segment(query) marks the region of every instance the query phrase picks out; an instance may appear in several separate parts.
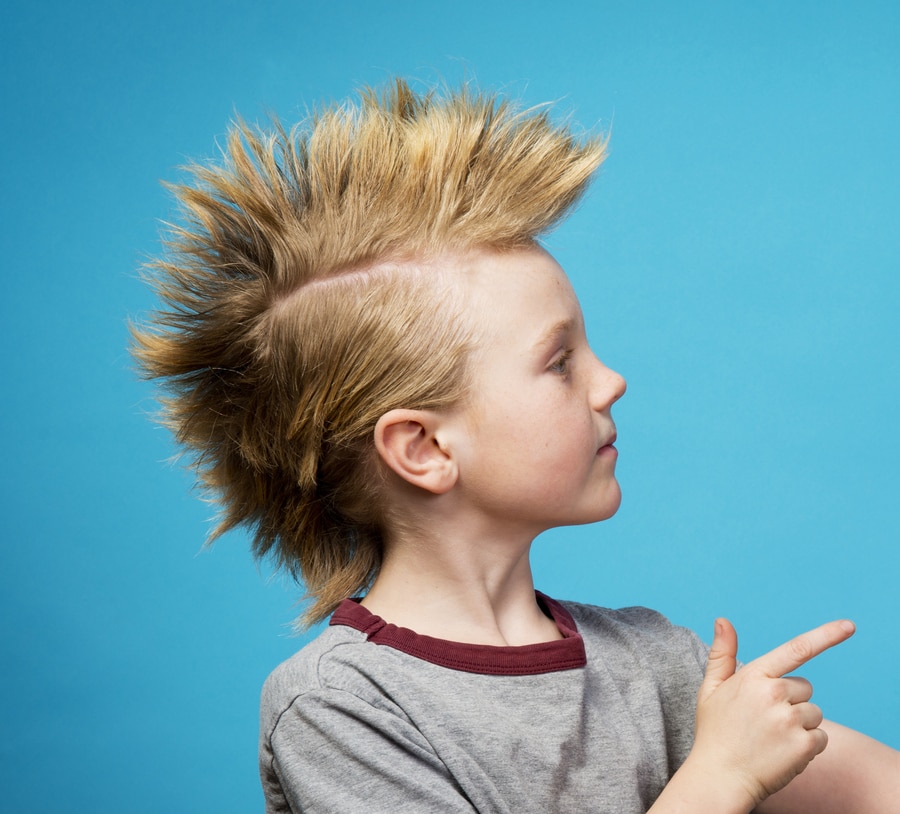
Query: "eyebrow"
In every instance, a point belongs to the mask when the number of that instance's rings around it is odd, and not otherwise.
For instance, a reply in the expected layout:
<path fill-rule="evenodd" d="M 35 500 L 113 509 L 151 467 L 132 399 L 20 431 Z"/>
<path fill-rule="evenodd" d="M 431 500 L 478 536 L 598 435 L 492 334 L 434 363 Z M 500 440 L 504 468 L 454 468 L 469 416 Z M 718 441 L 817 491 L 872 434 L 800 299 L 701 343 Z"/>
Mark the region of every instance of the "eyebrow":
<path fill-rule="evenodd" d="M 570 318 L 566 318 L 554 324 L 549 330 L 544 333 L 534 346 L 536 350 L 541 350 L 557 341 L 564 335 L 572 332 L 576 325 L 576 320 Z"/>

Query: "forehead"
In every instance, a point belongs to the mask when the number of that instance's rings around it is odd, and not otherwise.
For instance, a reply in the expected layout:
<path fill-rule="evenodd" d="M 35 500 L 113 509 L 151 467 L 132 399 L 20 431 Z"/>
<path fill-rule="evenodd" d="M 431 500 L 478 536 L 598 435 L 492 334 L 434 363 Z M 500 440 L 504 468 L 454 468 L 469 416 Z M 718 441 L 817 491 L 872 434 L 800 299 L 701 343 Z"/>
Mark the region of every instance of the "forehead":
<path fill-rule="evenodd" d="M 582 316 L 578 299 L 566 274 L 550 254 L 539 246 L 505 252 L 480 252 L 462 264 L 457 279 L 467 303 L 466 311 L 472 320 L 474 330 L 487 340 L 513 339 L 531 346 L 568 330 L 582 328 Z"/>

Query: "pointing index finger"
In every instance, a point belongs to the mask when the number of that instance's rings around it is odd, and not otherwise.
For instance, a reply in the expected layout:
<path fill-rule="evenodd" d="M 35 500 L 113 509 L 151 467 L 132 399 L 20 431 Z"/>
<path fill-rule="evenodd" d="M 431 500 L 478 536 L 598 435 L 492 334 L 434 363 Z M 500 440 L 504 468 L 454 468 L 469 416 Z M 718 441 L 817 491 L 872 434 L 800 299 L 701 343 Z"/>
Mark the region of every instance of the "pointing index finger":
<path fill-rule="evenodd" d="M 837 620 L 823 625 L 798 636 L 751 662 L 766 675 L 773 678 L 788 674 L 828 649 L 848 639 L 855 631 L 855 625 L 847 620 Z"/>

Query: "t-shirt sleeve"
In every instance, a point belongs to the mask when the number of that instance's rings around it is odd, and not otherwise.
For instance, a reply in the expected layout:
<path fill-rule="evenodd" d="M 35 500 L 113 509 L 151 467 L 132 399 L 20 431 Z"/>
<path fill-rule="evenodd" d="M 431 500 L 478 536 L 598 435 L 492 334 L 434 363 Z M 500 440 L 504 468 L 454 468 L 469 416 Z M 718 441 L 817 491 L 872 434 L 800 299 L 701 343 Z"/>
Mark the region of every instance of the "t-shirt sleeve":
<path fill-rule="evenodd" d="M 619 690 L 624 704 L 638 704 L 631 711 L 631 719 L 639 723 L 645 745 L 663 744 L 664 748 L 654 764 L 664 767 L 667 780 L 683 764 L 693 745 L 697 693 L 703 678 L 708 652 L 706 645 L 690 630 L 674 625 L 660 613 L 644 607 L 634 607 L 612 610 L 568 603 L 580 630 L 585 630 L 588 660 L 596 664 L 601 664 Z"/>
<path fill-rule="evenodd" d="M 471 814 L 475 810 L 420 732 L 405 718 L 393 711 L 376 707 L 346 691 L 322 688 L 297 696 L 277 718 L 270 734 L 263 737 L 260 769 L 267 802 L 267 813 L 287 811 L 320 814 L 401 814 L 405 812 Z"/>

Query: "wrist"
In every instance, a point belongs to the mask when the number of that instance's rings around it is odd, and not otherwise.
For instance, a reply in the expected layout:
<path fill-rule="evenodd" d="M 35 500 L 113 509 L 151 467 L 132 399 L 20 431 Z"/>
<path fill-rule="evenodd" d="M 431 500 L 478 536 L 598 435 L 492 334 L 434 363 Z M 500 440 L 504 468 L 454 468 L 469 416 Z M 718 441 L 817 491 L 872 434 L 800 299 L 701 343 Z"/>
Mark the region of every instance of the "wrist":
<path fill-rule="evenodd" d="M 696 757 L 692 753 L 674 775 L 647 814 L 708 814 L 712 812 L 719 814 L 750 814 L 759 802 L 740 780 L 719 767 L 713 767 Z"/>

